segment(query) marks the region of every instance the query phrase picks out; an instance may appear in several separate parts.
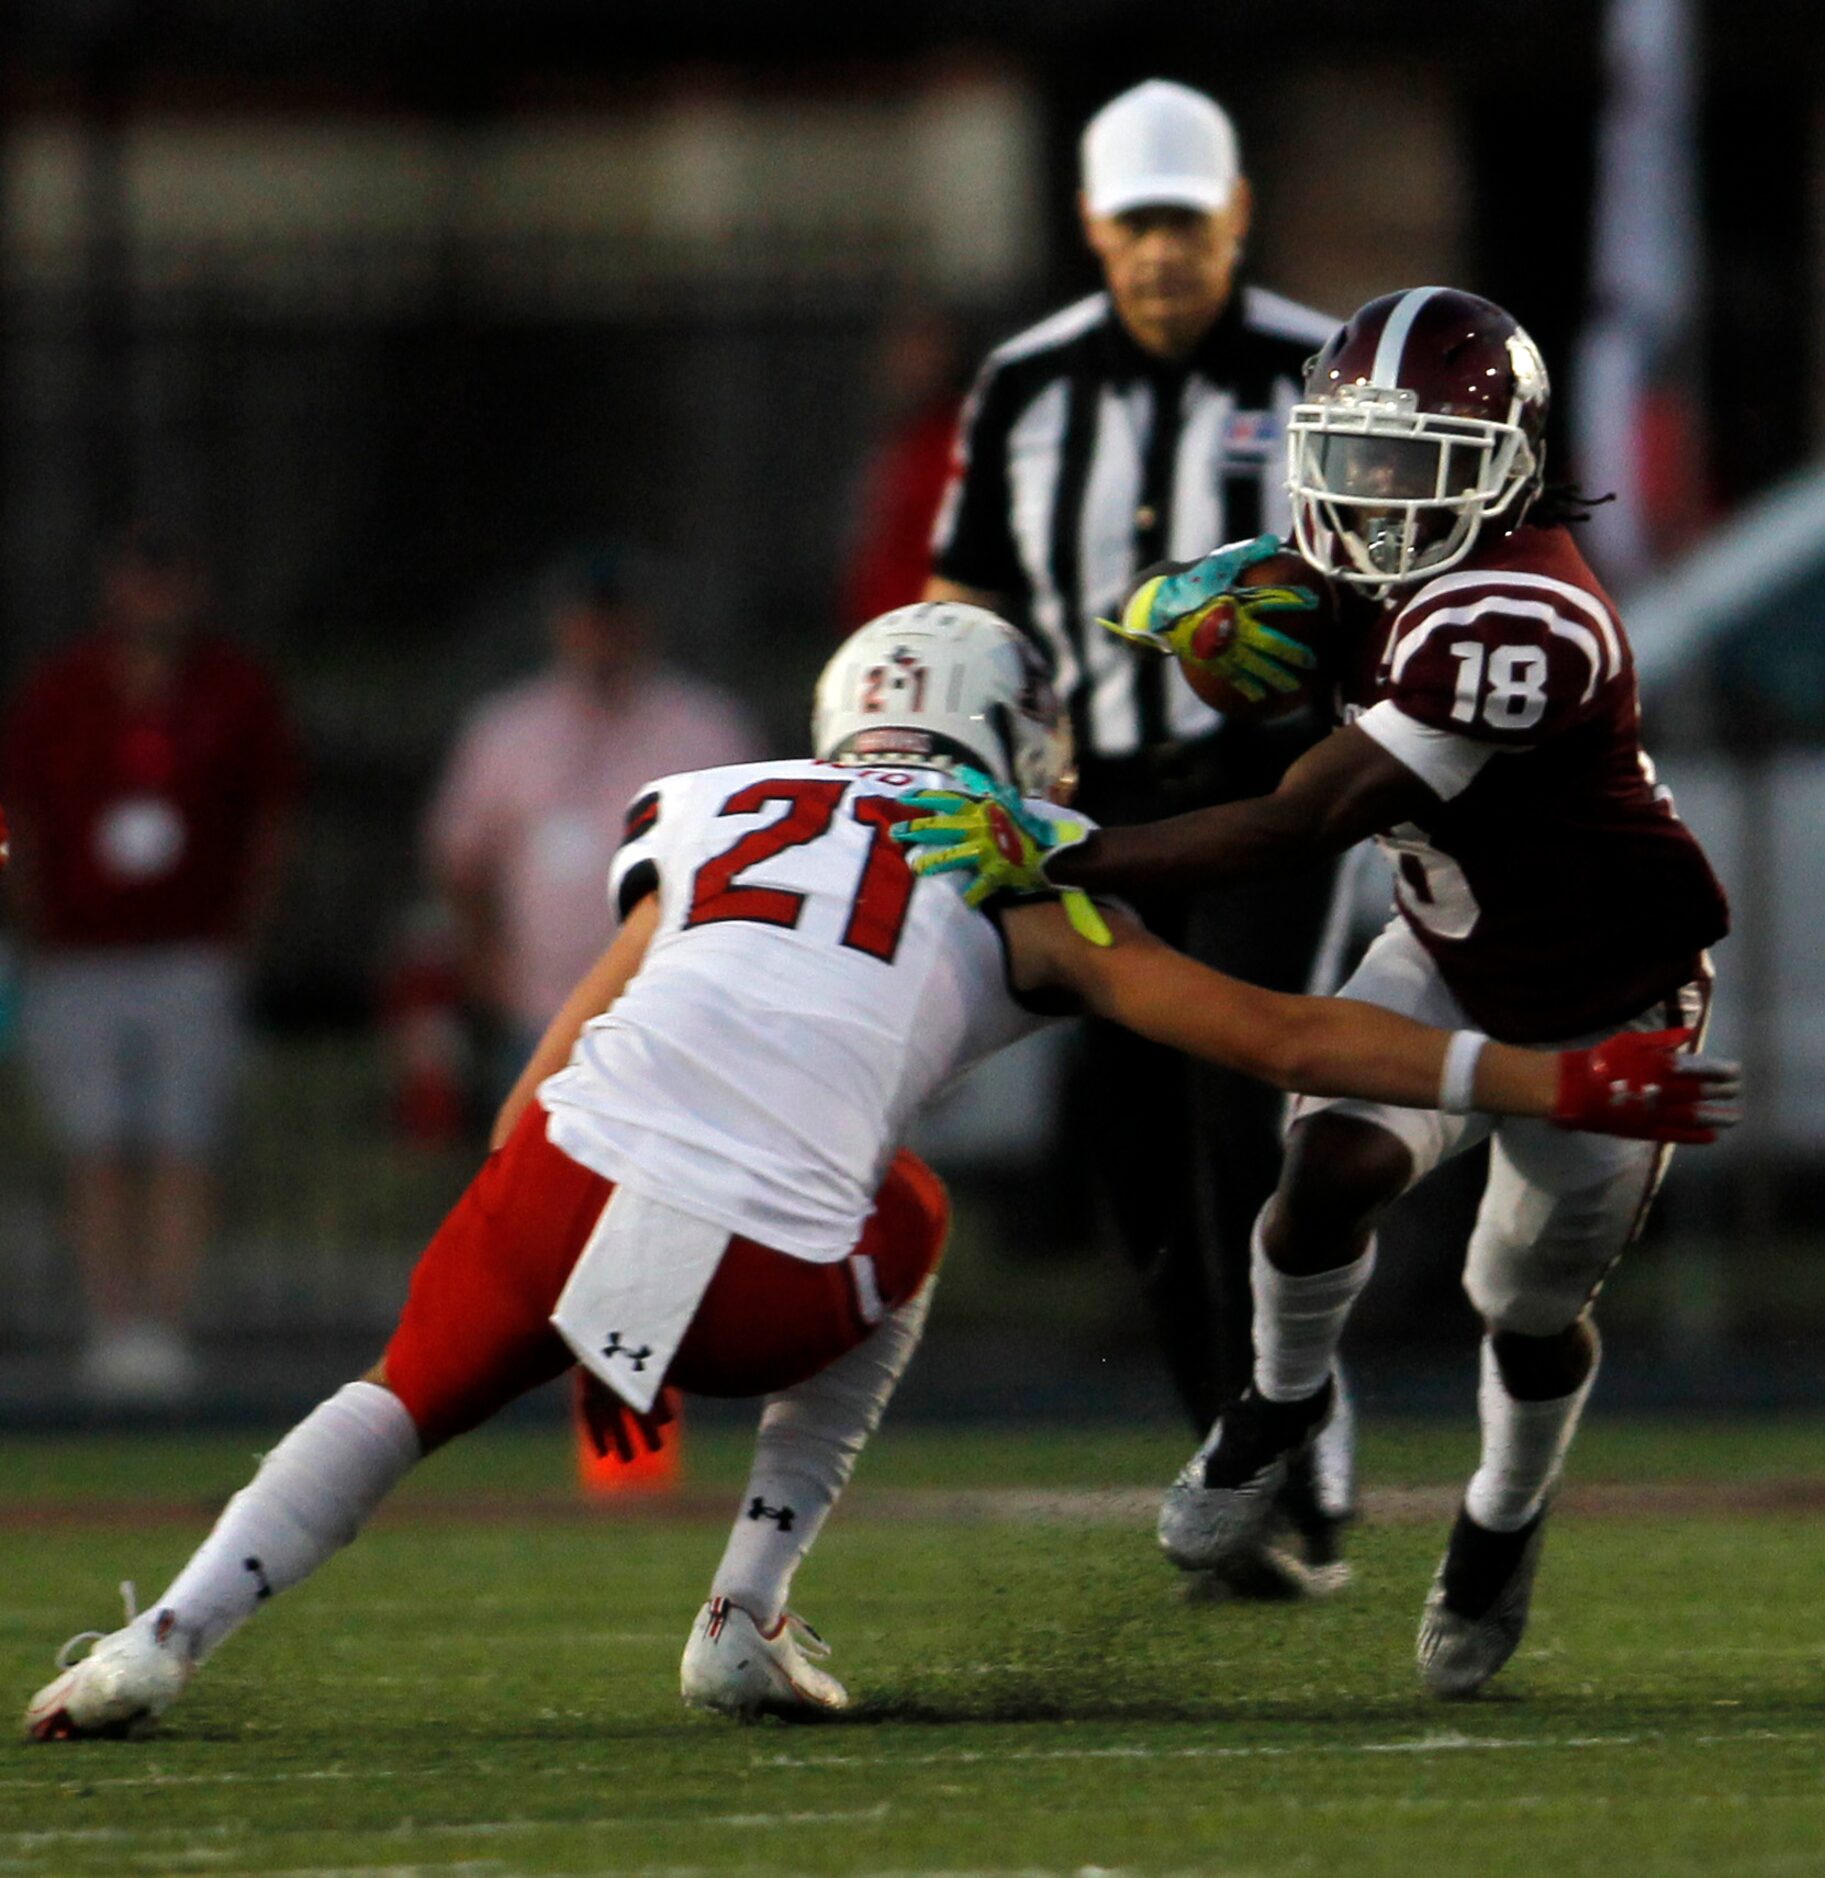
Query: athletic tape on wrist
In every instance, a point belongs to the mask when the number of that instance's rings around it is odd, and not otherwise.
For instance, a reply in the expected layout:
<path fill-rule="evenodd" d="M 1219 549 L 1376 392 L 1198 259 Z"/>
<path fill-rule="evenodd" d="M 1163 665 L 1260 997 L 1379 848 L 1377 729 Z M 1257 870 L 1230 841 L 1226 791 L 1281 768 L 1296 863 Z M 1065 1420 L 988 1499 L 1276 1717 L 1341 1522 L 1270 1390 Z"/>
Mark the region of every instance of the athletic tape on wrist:
<path fill-rule="evenodd" d="M 1466 1114 L 1474 1108 L 1474 1087 L 1475 1071 L 1487 1037 L 1475 1031 L 1459 1030 L 1451 1036 L 1445 1055 L 1439 1084 L 1438 1109 L 1447 1114 Z"/>

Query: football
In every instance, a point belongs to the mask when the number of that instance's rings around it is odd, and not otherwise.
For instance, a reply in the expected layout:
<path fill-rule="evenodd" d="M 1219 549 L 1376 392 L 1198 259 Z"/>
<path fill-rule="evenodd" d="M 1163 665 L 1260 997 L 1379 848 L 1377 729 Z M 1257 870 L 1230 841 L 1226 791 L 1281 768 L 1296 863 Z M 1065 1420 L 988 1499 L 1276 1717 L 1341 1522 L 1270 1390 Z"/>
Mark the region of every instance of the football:
<path fill-rule="evenodd" d="M 1279 717 L 1299 708 L 1315 691 L 1328 684 L 1335 648 L 1338 608 L 1337 591 L 1327 575 L 1299 554 L 1286 549 L 1245 569 L 1234 582 L 1237 589 L 1272 587 L 1303 589 L 1316 595 L 1317 603 L 1312 610 L 1267 615 L 1262 622 L 1310 647 L 1319 661 L 1293 693 L 1270 692 L 1260 701 L 1250 700 L 1221 676 L 1181 660 L 1181 668 L 1188 684 L 1203 701 L 1230 717 L 1260 721 Z M 1233 625 L 1227 608 L 1219 604 L 1198 636 L 1209 645 L 1208 633 L 1217 639 Z"/>

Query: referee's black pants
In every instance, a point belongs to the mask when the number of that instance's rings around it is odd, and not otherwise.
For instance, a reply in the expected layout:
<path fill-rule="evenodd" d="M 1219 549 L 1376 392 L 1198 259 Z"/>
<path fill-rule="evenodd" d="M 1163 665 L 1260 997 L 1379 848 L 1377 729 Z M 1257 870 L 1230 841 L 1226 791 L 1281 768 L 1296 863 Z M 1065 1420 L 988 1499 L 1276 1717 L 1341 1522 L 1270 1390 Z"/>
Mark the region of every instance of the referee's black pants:
<path fill-rule="evenodd" d="M 1106 1220 L 1125 1259 L 1134 1268 L 1179 1400 L 1199 1437 L 1252 1372 L 1250 1246 L 1253 1222 L 1278 1181 L 1284 1096 L 1266 1085 L 1153 1044 L 1114 1024 L 1086 1025 L 1075 1092 L 1078 1114 L 1070 1134 L 1086 1146 Z M 1329 909 L 1336 867 L 1328 863 L 1266 880 L 1228 883 L 1186 898 L 1130 897 L 1136 912 L 1156 935 L 1217 970 L 1279 991 L 1305 991 Z M 1110 824 L 1155 819 L 1209 802 L 1268 792 L 1308 740 L 1291 733 L 1230 733 L 1185 767 L 1087 763 L 1079 800 L 1087 813 Z"/>

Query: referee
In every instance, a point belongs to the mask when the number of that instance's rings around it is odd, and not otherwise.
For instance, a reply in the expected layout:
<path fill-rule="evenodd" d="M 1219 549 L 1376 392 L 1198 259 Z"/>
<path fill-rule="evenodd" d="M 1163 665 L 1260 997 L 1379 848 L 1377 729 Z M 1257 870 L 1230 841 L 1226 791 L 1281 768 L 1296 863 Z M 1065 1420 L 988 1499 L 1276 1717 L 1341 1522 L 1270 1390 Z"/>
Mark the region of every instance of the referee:
<path fill-rule="evenodd" d="M 1113 616 L 1140 569 L 1264 532 L 1291 533 L 1284 481 L 1284 416 L 1299 394 L 1304 364 L 1338 322 L 1238 278 L 1251 201 L 1229 118 L 1208 96 L 1156 79 L 1118 96 L 1091 120 L 1082 138 L 1082 223 L 1107 285 L 990 353 L 964 412 L 957 467 L 939 513 L 927 597 L 985 604 L 1018 620 L 1048 651 L 1077 736 L 1081 807 L 1105 823 L 1140 822 L 1271 790 L 1317 729 L 1227 722 L 1192 693 L 1172 661 L 1143 658 L 1093 622 Z M 1180 1400 L 1200 1436 L 1250 1375 L 1249 1233 L 1279 1169 L 1279 1098 L 1242 1078 L 1200 1066 L 1105 1024 L 1087 1039 L 1081 1093 L 1092 1106 L 1087 1134 L 1116 1238 L 1139 1275 Z M 1139 908 L 1151 929 L 1218 968 L 1278 989 L 1304 990 L 1328 904 L 1332 869 Z M 1347 1428 L 1338 1428 L 1288 1506 L 1312 1564 L 1332 1564 L 1351 1489 Z"/>

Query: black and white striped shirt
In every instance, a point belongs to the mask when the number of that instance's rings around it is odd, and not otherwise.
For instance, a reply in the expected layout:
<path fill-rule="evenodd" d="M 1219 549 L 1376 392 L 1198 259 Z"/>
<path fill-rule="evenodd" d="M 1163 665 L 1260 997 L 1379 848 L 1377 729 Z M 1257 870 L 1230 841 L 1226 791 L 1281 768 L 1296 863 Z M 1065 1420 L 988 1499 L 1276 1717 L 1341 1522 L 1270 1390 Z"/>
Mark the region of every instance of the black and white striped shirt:
<path fill-rule="evenodd" d="M 1110 616 L 1139 569 L 1164 558 L 1186 559 L 1264 530 L 1290 533 L 1284 462 L 1285 414 L 1299 394 L 1305 361 L 1336 330 L 1337 321 L 1269 292 L 1248 286 L 1237 293 L 1189 358 L 1167 364 L 1136 345 L 1102 292 L 1073 305 L 1000 346 L 986 361 L 964 413 L 960 460 L 935 525 L 933 570 L 944 579 L 992 592 L 1047 649 L 1083 755 L 1111 760 L 1210 734 L 1221 718 L 1193 694 L 1171 662 L 1138 656 L 1093 621 Z"/>

